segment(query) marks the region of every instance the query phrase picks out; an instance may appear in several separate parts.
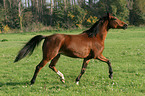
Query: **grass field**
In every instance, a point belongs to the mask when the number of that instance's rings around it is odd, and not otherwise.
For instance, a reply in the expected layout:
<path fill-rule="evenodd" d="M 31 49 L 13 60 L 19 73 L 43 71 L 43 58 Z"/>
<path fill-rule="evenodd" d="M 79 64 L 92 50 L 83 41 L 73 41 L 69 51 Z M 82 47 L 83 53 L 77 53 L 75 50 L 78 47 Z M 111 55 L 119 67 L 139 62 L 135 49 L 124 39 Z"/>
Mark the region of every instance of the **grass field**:
<path fill-rule="evenodd" d="M 126 30 L 109 30 L 105 43 L 105 47 L 103 55 L 111 60 L 114 73 L 114 77 L 111 81 L 108 77 L 108 67 L 106 63 L 95 60 L 91 60 L 87 68 L 86 73 L 82 77 L 79 85 L 75 85 L 75 80 L 80 72 L 82 64 L 83 59 L 78 59 L 70 58 L 65 56 L 61 56 L 56 66 L 64 75 L 67 83 L 63 84 L 61 83 L 58 76 L 54 72 L 48 68 L 48 64 L 41 70 L 38 76 L 34 85 L 30 86 L 29 84 L 34 72 L 36 66 L 40 61 L 42 57 L 41 47 L 42 43 L 34 52 L 29 58 L 27 57 L 17 63 L 13 63 L 14 60 L 18 52 L 27 41 L 34 36 L 39 34 L 48 35 L 55 33 L 79 34 L 83 30 L 66 31 L 38 32 L 22 33 L 4 34 L 0 34 L 0 96 L 145 96 L 145 28 L 141 27 L 131 27 Z"/>

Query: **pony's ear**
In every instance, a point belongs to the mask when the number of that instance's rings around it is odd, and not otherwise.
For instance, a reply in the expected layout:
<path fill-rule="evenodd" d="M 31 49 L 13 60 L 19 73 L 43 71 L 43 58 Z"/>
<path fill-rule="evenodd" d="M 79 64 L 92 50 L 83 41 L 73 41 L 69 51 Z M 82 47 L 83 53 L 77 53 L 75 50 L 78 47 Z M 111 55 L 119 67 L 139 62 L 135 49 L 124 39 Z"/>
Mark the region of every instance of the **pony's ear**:
<path fill-rule="evenodd" d="M 108 11 L 107 14 L 107 19 L 109 20 L 110 13 Z"/>

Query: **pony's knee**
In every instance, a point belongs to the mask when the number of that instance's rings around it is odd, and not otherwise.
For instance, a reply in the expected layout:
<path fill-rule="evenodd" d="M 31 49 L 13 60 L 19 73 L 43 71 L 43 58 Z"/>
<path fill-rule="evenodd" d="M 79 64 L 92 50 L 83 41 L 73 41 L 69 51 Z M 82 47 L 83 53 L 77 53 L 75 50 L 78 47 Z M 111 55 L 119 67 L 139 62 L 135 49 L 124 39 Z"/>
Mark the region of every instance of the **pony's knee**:
<path fill-rule="evenodd" d="M 40 66 L 38 64 L 36 67 L 36 70 L 39 70 L 40 68 Z"/>
<path fill-rule="evenodd" d="M 43 68 L 46 64 L 44 64 L 40 63 L 40 64 L 36 66 L 36 70 L 39 70 Z"/>
<path fill-rule="evenodd" d="M 84 74 L 86 69 L 87 68 L 82 68 L 81 73 L 82 74 Z"/>
<path fill-rule="evenodd" d="M 40 65 L 36 66 L 36 70 L 40 70 L 45 66 L 38 66 Z"/>
<path fill-rule="evenodd" d="M 107 63 L 109 66 L 111 64 L 110 60 L 108 60 Z"/>
<path fill-rule="evenodd" d="M 50 65 L 49 66 L 50 69 L 54 69 L 54 66 Z"/>

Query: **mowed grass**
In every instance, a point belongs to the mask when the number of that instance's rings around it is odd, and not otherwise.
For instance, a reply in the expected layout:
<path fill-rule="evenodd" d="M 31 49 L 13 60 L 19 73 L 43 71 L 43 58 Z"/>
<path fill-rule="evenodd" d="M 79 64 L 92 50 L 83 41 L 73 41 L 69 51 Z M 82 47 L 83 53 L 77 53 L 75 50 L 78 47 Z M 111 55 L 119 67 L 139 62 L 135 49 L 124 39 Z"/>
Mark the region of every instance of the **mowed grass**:
<path fill-rule="evenodd" d="M 43 42 L 41 42 L 40 47 L 36 48 L 33 54 L 29 58 L 29 56 L 16 63 L 13 62 L 18 52 L 29 39 L 36 35 L 40 34 L 45 35 L 49 35 L 55 33 L 80 34 L 82 30 L 67 31 L 51 32 L 34 32 L 26 33 L 4 34 L 0 34 L 0 96 L 145 96 L 145 28 L 141 27 L 130 27 L 126 30 L 119 29 L 114 31 L 113 29 L 109 30 L 105 43 L 105 48 L 103 54 L 106 57 L 112 62 L 112 67 L 114 72 L 113 76 L 114 76 L 112 80 L 108 78 L 108 67 L 106 63 L 95 60 L 91 60 L 84 75 L 82 77 L 79 85 L 76 85 L 75 82 L 76 77 L 79 75 L 81 68 L 83 59 L 70 58 L 65 56 L 61 56 L 56 66 L 57 69 L 61 71 L 64 75 L 66 80 L 65 84 L 61 83 L 59 77 L 53 71 L 48 68 L 49 63 L 41 70 L 38 76 L 34 85 L 33 86 L 29 85 L 37 64 L 41 61 L 42 57 L 42 52 L 41 50 Z"/>

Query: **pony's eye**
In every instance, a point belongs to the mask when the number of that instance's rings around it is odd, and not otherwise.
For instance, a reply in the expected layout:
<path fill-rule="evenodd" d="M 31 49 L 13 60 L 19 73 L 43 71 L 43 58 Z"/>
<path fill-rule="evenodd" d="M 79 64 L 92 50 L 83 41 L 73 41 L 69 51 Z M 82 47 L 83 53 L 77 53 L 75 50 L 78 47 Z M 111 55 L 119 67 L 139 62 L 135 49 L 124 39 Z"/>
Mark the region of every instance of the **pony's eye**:
<path fill-rule="evenodd" d="M 111 20 L 118 20 L 115 18 L 111 18 Z"/>

